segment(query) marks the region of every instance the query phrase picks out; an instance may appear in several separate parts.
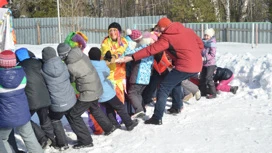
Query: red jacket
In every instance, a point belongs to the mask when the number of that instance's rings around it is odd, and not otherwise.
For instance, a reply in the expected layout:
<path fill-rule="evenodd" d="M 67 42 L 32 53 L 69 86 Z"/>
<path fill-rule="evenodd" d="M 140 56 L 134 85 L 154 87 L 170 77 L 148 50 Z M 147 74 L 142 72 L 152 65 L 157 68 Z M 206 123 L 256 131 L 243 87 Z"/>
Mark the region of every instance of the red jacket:
<path fill-rule="evenodd" d="M 196 73 L 201 71 L 202 67 L 202 59 L 201 52 L 204 47 L 203 44 L 202 40 L 198 37 L 192 29 L 186 28 L 180 23 L 178 22 L 173 22 L 162 34 L 159 38 L 158 41 L 151 45 L 137 52 L 132 55 L 132 56 L 135 62 L 136 61 L 149 56 L 160 52 L 166 50 L 166 53 L 170 56 L 173 61 L 173 64 L 178 71 L 180 71 L 190 73 Z"/>

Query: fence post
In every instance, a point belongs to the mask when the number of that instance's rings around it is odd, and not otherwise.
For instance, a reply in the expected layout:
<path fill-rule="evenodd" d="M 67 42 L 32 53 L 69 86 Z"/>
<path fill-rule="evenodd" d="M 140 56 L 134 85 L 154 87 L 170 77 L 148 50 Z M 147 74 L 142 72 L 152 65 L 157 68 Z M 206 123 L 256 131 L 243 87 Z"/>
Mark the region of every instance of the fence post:
<path fill-rule="evenodd" d="M 204 26 L 202 22 L 201 27 L 201 38 L 205 37 L 204 36 Z"/>
<path fill-rule="evenodd" d="M 230 38 L 230 31 L 228 27 L 225 28 L 226 38 L 226 42 L 229 42 Z"/>
<path fill-rule="evenodd" d="M 258 44 L 258 24 L 256 24 L 256 35 L 255 33 L 256 37 L 255 40 L 256 38 L 256 48 Z"/>
<path fill-rule="evenodd" d="M 37 42 L 39 46 L 41 43 L 41 36 L 40 29 L 40 25 L 39 21 L 36 22 L 37 32 Z"/>
<path fill-rule="evenodd" d="M 252 23 L 252 48 L 254 48 L 254 33 L 255 35 L 254 31 L 255 33 L 254 27 L 254 23 Z"/>

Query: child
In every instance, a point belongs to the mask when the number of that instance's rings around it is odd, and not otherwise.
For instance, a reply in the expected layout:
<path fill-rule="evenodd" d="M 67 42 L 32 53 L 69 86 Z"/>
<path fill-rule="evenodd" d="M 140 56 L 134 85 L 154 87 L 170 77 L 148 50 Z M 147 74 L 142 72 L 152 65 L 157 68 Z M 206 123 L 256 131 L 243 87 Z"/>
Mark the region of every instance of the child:
<path fill-rule="evenodd" d="M 117 97 L 112 84 L 107 78 L 110 74 L 110 70 L 107 66 L 105 61 L 103 60 L 100 61 L 101 57 L 101 52 L 99 48 L 95 47 L 94 47 L 92 48 L 91 48 L 88 54 L 92 64 L 94 66 L 98 73 L 101 83 L 103 87 L 103 93 L 100 97 L 98 101 L 102 105 L 106 108 L 106 111 L 107 115 L 111 121 L 116 127 L 120 128 L 120 124 L 118 122 L 117 123 L 115 109 L 119 115 L 126 126 L 127 130 L 130 131 L 138 124 L 138 120 L 137 119 L 132 121 L 126 110 L 125 106 Z"/>
<path fill-rule="evenodd" d="M 49 107 L 51 104 L 49 93 L 47 88 L 43 77 L 41 73 L 42 63 L 42 61 L 38 59 L 32 58 L 30 57 L 29 52 L 26 48 L 19 48 L 21 49 L 17 49 L 15 53 L 17 58 L 20 61 L 19 65 L 23 67 L 26 74 L 27 80 L 27 84 L 25 90 L 28 101 L 31 114 L 31 117 L 35 112 L 38 115 L 41 128 L 35 123 L 31 121 L 32 127 L 37 138 L 42 147 L 45 148 L 48 144 L 49 146 L 48 141 L 52 143 L 53 147 L 56 143 L 55 140 L 55 136 L 52 124 L 48 114 Z"/>
<path fill-rule="evenodd" d="M 39 144 L 31 126 L 30 119 L 31 115 L 30 115 L 28 103 L 27 98 L 24 91 L 26 84 L 26 77 L 23 68 L 19 66 L 15 67 L 16 65 L 16 57 L 14 53 L 10 50 L 6 50 L 0 53 L 0 113 L 0 153 L 9 153 L 13 151 L 7 141 L 10 134 L 14 127 L 22 137 L 28 151 L 34 153 L 43 153 L 42 147 Z"/>
<path fill-rule="evenodd" d="M 213 78 L 215 83 L 217 84 L 216 89 L 217 91 L 232 92 L 233 94 L 237 94 L 236 93 L 238 89 L 238 86 L 230 86 L 229 83 L 233 80 L 234 76 L 232 71 L 230 69 L 226 68 L 217 67 L 214 73 L 214 74 Z"/>
<path fill-rule="evenodd" d="M 215 32 L 214 29 L 210 28 L 205 30 L 205 34 L 203 40 L 204 48 L 202 51 L 203 66 L 202 69 L 200 76 L 200 87 L 201 95 L 204 96 L 209 99 L 216 98 L 216 90 L 215 85 L 213 79 L 213 74 L 215 70 L 216 66 L 216 58 L 215 60 L 216 52 L 216 40 L 214 36 Z M 210 91 L 206 91 L 208 87 Z"/>
<path fill-rule="evenodd" d="M 61 120 L 60 120 L 63 116 L 68 114 L 71 110 L 71 108 L 75 105 L 76 101 L 76 99 L 74 91 L 70 83 L 70 78 L 69 73 L 67 67 L 56 54 L 56 52 L 54 48 L 50 47 L 47 47 L 42 50 L 42 56 L 43 64 L 41 72 L 48 88 L 52 104 L 51 104 L 49 112 L 49 116 L 52 121 L 52 123 L 56 137 L 56 144 L 55 148 L 59 149 L 61 151 L 68 149 L 68 144 Z"/>
<path fill-rule="evenodd" d="M 98 102 L 99 97 L 103 94 L 103 90 L 100 80 L 99 82 L 99 77 L 95 69 L 89 60 L 88 56 L 87 56 L 77 47 L 71 49 L 67 44 L 60 43 L 57 48 L 59 56 L 63 59 L 67 66 L 70 74 L 70 81 L 75 82 L 77 91 L 79 92 L 79 97 L 76 104 L 69 112 L 67 116 L 66 116 L 74 132 L 77 136 L 78 140 L 77 144 L 73 146 L 74 149 L 78 149 L 88 147 L 93 147 L 92 139 L 89 133 L 89 131 L 83 120 L 81 116 L 85 111 L 89 110 L 94 117 L 105 132 L 104 134 L 108 135 L 113 132 L 116 128 L 107 117 L 99 107 Z"/>
<path fill-rule="evenodd" d="M 154 60 L 153 55 L 149 57 L 145 58 L 137 62 L 132 62 L 132 69 L 130 78 L 129 83 L 128 97 L 133 106 L 133 107 L 135 111 L 134 117 L 137 117 L 142 118 L 145 116 L 144 109 L 142 102 L 143 98 L 142 99 L 142 94 L 145 88 L 149 83 L 151 74 L 152 65 Z M 133 30 L 127 29 L 127 33 L 133 41 L 137 42 L 137 46 L 138 47 L 133 50 L 126 50 L 125 55 L 130 55 L 147 46 L 155 42 L 156 41 L 151 38 L 151 33 L 145 33 L 144 38 L 143 36 L 139 30 Z"/>

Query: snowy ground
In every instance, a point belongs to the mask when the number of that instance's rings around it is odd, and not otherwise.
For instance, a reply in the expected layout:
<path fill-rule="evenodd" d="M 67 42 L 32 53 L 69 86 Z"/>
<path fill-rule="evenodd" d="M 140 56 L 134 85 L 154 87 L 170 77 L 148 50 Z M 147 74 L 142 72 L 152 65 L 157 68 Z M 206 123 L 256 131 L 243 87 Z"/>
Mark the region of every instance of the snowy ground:
<path fill-rule="evenodd" d="M 272 62 L 272 44 L 260 44 L 252 48 L 252 44 L 228 43 L 218 43 L 217 54 L 217 65 L 221 67 L 228 67 L 235 73 L 235 79 L 230 83 L 233 85 L 238 85 L 239 89 L 236 95 L 229 93 L 220 93 L 216 99 L 209 100 L 205 98 L 201 98 L 198 102 L 193 99 L 188 103 L 185 103 L 185 108 L 182 113 L 176 116 L 165 114 L 163 120 L 163 125 L 158 126 L 150 125 L 145 125 L 142 120 L 133 131 L 129 132 L 119 129 L 109 136 L 97 135 L 92 135 L 93 139 L 94 147 L 86 149 L 75 150 L 71 148 L 64 153 L 74 153 L 75 151 L 79 153 L 180 153 L 272 153 Z M 17 45 L 16 48 L 25 47 L 32 51 L 39 57 L 41 56 L 41 51 L 43 47 L 50 46 L 56 48 L 57 44 L 50 44 L 46 45 Z M 67 122 L 64 118 L 63 121 L 70 145 L 75 142 L 76 137 L 71 130 Z M 147 107 L 147 114 L 152 115 L 154 107 Z M 51 148 L 46 148 L 46 153 L 59 152 Z M 100 46 L 97 44 L 89 44 L 85 51 L 86 52 L 93 46 Z M 87 117 L 85 113 L 83 116 L 87 124 Z M 24 149 L 21 141 L 19 141 L 20 147 Z M 38 122 L 36 115 L 32 119 Z M 168 102 L 168 108 L 172 103 Z"/>

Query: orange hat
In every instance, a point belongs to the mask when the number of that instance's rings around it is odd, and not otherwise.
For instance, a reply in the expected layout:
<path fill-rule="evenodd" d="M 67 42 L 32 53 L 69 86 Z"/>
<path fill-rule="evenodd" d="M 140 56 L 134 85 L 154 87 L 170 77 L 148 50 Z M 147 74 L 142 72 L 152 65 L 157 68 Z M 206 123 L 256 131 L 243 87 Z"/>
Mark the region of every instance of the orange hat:
<path fill-rule="evenodd" d="M 167 27 L 173 22 L 171 20 L 166 17 L 164 17 L 160 19 L 157 24 L 159 27 Z"/>

